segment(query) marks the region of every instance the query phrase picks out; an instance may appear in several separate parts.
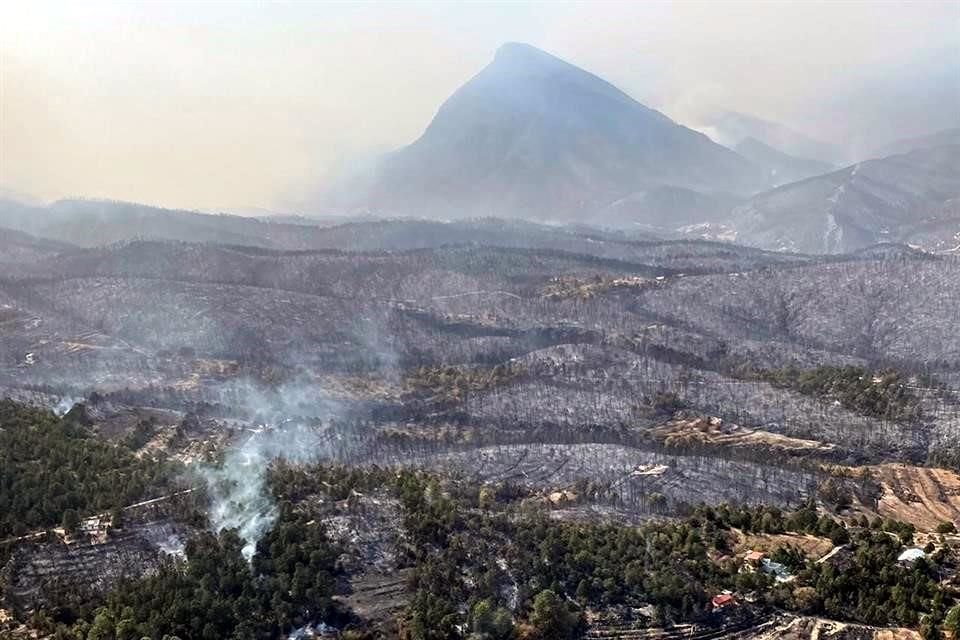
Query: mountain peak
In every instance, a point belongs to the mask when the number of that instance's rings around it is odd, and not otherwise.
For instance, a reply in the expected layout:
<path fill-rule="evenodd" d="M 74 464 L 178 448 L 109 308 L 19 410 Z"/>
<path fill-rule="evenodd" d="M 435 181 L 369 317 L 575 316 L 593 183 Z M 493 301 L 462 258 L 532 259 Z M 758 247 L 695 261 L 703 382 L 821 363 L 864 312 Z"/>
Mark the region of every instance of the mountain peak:
<path fill-rule="evenodd" d="M 570 64 L 544 51 L 526 43 L 514 42 L 508 42 L 500 46 L 495 54 L 492 66 L 528 70 L 532 69 L 573 68 Z"/>
<path fill-rule="evenodd" d="M 557 60 L 557 58 L 534 46 L 526 43 L 518 42 L 506 42 L 499 47 L 495 53 L 495 59 L 513 58 L 544 59 L 550 59 Z"/>
<path fill-rule="evenodd" d="M 363 185 L 347 188 L 336 206 L 398 214 L 450 216 L 493 215 L 589 221 L 615 215 L 607 207 L 637 192 L 662 187 L 708 193 L 735 191 L 752 194 L 763 179 L 762 173 L 737 154 L 649 109 L 600 77 L 530 45 L 512 42 L 500 46 L 491 62 L 445 101 L 423 134 L 411 144 L 384 157 Z"/>

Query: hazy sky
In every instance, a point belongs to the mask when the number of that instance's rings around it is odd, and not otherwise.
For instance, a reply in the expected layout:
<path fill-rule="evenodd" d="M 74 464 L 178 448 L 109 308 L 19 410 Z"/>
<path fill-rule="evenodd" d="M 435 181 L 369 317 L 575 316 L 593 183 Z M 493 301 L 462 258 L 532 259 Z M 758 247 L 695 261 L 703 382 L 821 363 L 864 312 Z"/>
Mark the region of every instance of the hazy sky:
<path fill-rule="evenodd" d="M 875 134 L 883 140 L 920 133 L 941 124 L 960 98 L 960 2 L 646 3 L 293 3 L 187 2 L 31 3 L 0 0 L 0 188 L 49 200 L 67 196 L 103 197 L 196 209 L 295 208 L 343 165 L 416 139 L 446 97 L 487 63 L 502 42 L 523 40 L 607 78 L 639 100 L 693 125 L 700 112 L 720 106 L 778 120 L 807 133 L 848 142 Z"/>

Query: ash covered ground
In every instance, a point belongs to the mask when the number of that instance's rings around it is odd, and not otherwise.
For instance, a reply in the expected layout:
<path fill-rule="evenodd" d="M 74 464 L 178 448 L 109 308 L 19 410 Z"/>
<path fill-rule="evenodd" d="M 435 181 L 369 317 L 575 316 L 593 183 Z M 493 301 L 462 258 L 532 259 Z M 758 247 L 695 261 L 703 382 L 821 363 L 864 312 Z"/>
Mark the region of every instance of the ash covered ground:
<path fill-rule="evenodd" d="M 480 222 L 446 228 L 435 239 L 392 221 L 380 235 L 339 227 L 324 229 L 338 249 L 289 252 L 224 245 L 142 240 L 85 249 L 42 243 L 13 257 L 0 282 L 0 390 L 20 404 L 78 414 L 91 438 L 177 470 L 164 489 L 143 487 L 121 525 L 73 538 L 46 525 L 8 532 L 5 608 L 21 622 L 74 587 L 105 593 L 125 580 L 161 574 L 198 532 L 237 529 L 253 562 L 259 542 L 294 512 L 323 527 L 340 546 L 336 601 L 385 637 L 395 632 L 417 591 L 404 508 L 395 491 L 376 486 L 340 494 L 319 486 L 277 495 L 270 469 L 317 465 L 395 473 L 413 470 L 518 495 L 525 506 L 558 522 L 636 526 L 684 519 L 702 505 L 766 506 L 788 511 L 809 504 L 852 526 L 864 518 L 898 518 L 928 533 L 960 514 L 960 480 L 950 468 L 959 457 L 960 262 L 950 257 L 891 250 L 825 257 L 773 253 L 700 241 L 642 242 L 585 230 Z M 730 634 L 780 628 L 799 637 L 827 622 L 776 617 L 760 608 L 719 625 Z M 629 627 L 626 614 L 598 611 L 586 616 L 593 638 Z M 80 516 L 109 515 L 110 509 L 90 508 Z M 617 637 L 645 637 L 639 629 Z"/>

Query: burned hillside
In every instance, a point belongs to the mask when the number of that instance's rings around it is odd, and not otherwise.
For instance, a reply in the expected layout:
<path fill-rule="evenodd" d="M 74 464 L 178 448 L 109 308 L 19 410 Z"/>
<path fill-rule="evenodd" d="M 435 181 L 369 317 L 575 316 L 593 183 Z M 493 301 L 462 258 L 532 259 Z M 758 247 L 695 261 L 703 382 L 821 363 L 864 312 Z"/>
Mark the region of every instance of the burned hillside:
<path fill-rule="evenodd" d="M 29 423 L 84 443 L 110 471 L 89 477 L 81 470 L 35 489 L 69 498 L 70 504 L 50 499 L 9 526 L 5 607 L 21 620 L 33 610 L 53 615 L 53 625 L 131 605 L 116 589 L 195 589 L 193 569 L 218 558 L 249 591 L 236 604 L 259 612 L 270 589 L 292 579 L 282 611 L 265 615 L 259 638 L 324 625 L 388 636 L 474 615 L 470 589 L 482 584 L 499 616 L 526 621 L 540 592 L 550 591 L 582 604 L 576 628 L 596 638 L 623 628 L 638 637 L 659 626 L 684 623 L 705 637 L 806 624 L 774 616 L 778 608 L 797 612 L 796 597 L 729 568 L 729 547 L 750 536 L 775 548 L 784 531 L 842 542 L 871 521 L 906 520 L 928 537 L 955 517 L 960 406 L 953 327 L 959 323 L 956 260 L 889 248 L 830 258 L 782 254 L 704 242 L 635 240 L 620 234 L 572 228 L 510 227 L 488 220 L 445 224 L 402 221 L 319 227 L 340 246 L 307 251 L 149 240 L 82 249 L 58 246 L 19 256 L 0 282 L 0 386 L 7 397 L 67 415 L 30 414 Z M 526 566 L 505 541 L 532 528 L 538 545 L 585 526 L 594 535 L 625 535 L 635 527 L 671 527 L 721 503 L 733 509 L 772 509 L 764 526 L 737 522 L 728 536 L 700 531 L 715 546 L 679 577 L 697 586 L 685 592 L 643 581 L 632 583 L 644 599 L 617 591 L 602 579 L 569 584 L 545 565 Z M 142 515 L 122 510 L 125 522 L 91 541 L 46 534 L 69 514 L 88 519 L 189 490 L 183 506 Z M 712 612 L 711 597 L 720 592 L 765 594 L 759 607 Z M 844 617 L 824 593 L 808 612 Z M 799 510 L 817 520 L 780 526 L 778 517 Z M 233 608 L 217 634 L 241 624 L 247 615 Z M 863 538 L 873 554 L 897 555 L 879 539 Z M 428 536 L 422 520 L 443 522 L 441 539 Z M 873 611 L 858 611 L 852 621 L 880 624 Z M 457 561 L 470 569 L 459 578 L 443 568 Z M 85 594 L 81 604 L 59 596 L 73 588 Z M 17 469 L 37 463 L 22 449 Z M 309 580 L 297 563 L 317 570 Z"/>

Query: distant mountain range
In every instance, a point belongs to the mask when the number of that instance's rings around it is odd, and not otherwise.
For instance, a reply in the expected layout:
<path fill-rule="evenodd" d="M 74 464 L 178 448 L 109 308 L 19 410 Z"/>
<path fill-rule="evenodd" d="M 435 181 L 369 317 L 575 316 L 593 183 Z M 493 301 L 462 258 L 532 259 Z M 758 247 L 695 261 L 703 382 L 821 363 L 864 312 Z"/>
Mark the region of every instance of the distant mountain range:
<path fill-rule="evenodd" d="M 45 238 L 87 247 L 140 238 L 213 242 L 269 248 L 302 249 L 313 248 L 310 243 L 310 234 L 303 225 L 262 222 L 255 218 L 227 215 L 205 214 L 191 211 L 167 209 L 132 203 L 98 200 L 61 200 L 46 206 L 24 204 L 13 200 L 0 200 L 0 226 Z"/>
<path fill-rule="evenodd" d="M 444 103 L 420 139 L 384 157 L 373 172 L 344 182 L 335 189 L 328 205 L 338 213 L 456 218 L 491 215 L 637 229 L 666 237 L 681 236 L 731 240 L 772 249 L 833 253 L 860 249 L 876 242 L 911 242 L 930 249 L 945 250 L 958 230 L 953 214 L 960 171 L 949 150 L 862 163 L 836 171 L 833 163 L 842 158 L 840 149 L 760 118 L 726 111 L 711 120 L 707 129 L 731 150 L 643 105 L 600 78 L 530 46 L 510 43 L 499 49 L 492 62 Z M 889 149 L 894 153 L 941 146 L 954 138 L 949 132 L 927 139 L 907 141 Z"/>
<path fill-rule="evenodd" d="M 510 236 L 519 229 L 509 219 L 617 230 L 631 240 L 691 238 L 730 241 L 766 249 L 812 253 L 845 253 L 880 243 L 903 243 L 931 251 L 960 251 L 960 128 L 889 144 L 876 151 L 876 158 L 834 170 L 837 148 L 760 118 L 726 111 L 702 126 L 723 145 L 643 105 L 600 78 L 527 44 L 504 44 L 491 63 L 457 91 L 442 106 L 419 140 L 385 156 L 371 172 L 355 175 L 330 190 L 322 212 L 333 216 L 323 220 L 290 215 L 256 218 L 164 209 L 129 203 L 89 200 L 63 200 L 47 206 L 0 198 L 0 227 L 86 248 L 139 238 L 232 244 L 275 250 L 339 249 L 344 238 L 352 245 L 376 250 L 472 242 L 476 238 L 501 246 L 515 246 Z M 539 246 L 572 249 L 564 228 L 528 224 L 522 231 Z M 50 250 L 9 234 L 2 251 L 43 253 Z M 389 218 L 418 218 L 420 222 L 409 226 L 374 221 Z M 423 219 L 460 220 L 483 219 L 470 224 L 439 225 Z M 362 219 L 363 225 L 340 224 Z"/>
<path fill-rule="evenodd" d="M 901 154 L 920 149 L 927 149 L 940 146 L 955 145 L 960 145 L 960 128 L 951 128 L 923 136 L 899 140 L 883 146 L 870 153 L 871 158 L 881 158 L 893 155 Z"/>
<path fill-rule="evenodd" d="M 292 216 L 279 219 L 272 217 L 262 220 L 231 215 L 165 209 L 132 203 L 97 200 L 62 200 L 47 206 L 32 206 L 8 200 L 0 200 L 0 262 L 7 260 L 20 262 L 64 251 L 97 247 L 139 240 L 162 240 L 250 247 L 265 253 L 272 251 L 396 251 L 455 245 L 483 244 L 502 247 L 533 247 L 578 253 L 595 254 L 604 247 L 634 244 L 638 241 L 658 240 L 657 236 L 640 232 L 605 231 L 573 225 L 547 225 L 515 219 L 482 218 L 448 222 L 420 219 L 389 220 L 369 218 L 327 220 Z M 619 255 L 620 249 L 611 249 L 613 255 Z"/>
<path fill-rule="evenodd" d="M 831 166 L 835 166 L 843 161 L 845 154 L 839 146 L 819 140 L 793 130 L 781 124 L 751 115 L 732 111 L 720 111 L 701 119 L 698 126 L 719 143 L 735 148 L 750 139 L 757 141 L 782 153 L 799 158 L 812 159 Z"/>

